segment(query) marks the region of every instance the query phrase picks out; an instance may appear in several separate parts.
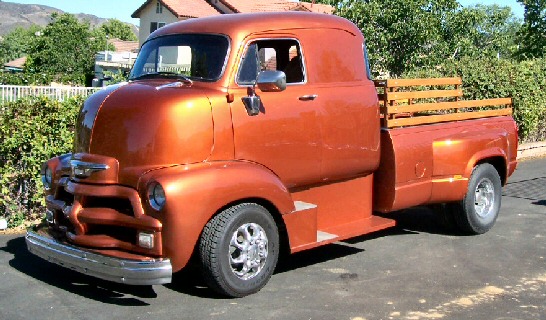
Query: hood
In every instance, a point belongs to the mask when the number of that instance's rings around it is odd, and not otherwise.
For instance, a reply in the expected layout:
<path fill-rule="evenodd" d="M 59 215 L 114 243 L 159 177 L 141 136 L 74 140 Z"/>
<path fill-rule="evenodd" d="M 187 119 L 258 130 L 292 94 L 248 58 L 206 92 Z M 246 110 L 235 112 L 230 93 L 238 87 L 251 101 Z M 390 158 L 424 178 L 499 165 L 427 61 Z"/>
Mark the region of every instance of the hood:
<path fill-rule="evenodd" d="M 202 162 L 210 156 L 213 145 L 213 122 L 210 102 L 206 92 L 212 90 L 163 81 L 136 81 L 128 84 L 109 87 L 91 96 L 85 103 L 79 116 L 74 150 L 76 154 L 90 154 L 117 159 L 119 173 L 118 182 L 124 184 L 134 180 L 135 176 L 141 174 L 148 169 L 172 165 Z"/>

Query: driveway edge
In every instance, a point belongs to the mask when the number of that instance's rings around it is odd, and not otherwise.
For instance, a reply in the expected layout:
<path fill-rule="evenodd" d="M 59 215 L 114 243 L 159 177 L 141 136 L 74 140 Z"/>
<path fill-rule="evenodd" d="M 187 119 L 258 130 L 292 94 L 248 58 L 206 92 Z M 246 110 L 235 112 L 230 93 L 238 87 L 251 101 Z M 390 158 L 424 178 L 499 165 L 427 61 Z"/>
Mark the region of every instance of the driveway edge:
<path fill-rule="evenodd" d="M 546 156 L 546 141 L 541 142 L 529 143 L 528 143 L 520 145 L 518 148 L 517 155 L 517 159 L 520 160 L 531 158 Z"/>

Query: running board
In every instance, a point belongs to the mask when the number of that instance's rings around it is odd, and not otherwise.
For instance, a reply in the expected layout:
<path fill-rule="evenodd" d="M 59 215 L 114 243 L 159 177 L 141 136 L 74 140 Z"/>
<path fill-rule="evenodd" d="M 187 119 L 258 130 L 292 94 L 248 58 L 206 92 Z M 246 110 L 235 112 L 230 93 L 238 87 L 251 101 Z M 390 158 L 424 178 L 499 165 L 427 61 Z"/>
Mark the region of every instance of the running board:
<path fill-rule="evenodd" d="M 395 226 L 396 222 L 394 220 L 372 215 L 370 218 L 356 221 L 322 230 L 317 230 L 317 238 L 316 242 L 303 245 L 291 248 L 293 253 L 331 243 L 340 241 L 374 232 Z"/>

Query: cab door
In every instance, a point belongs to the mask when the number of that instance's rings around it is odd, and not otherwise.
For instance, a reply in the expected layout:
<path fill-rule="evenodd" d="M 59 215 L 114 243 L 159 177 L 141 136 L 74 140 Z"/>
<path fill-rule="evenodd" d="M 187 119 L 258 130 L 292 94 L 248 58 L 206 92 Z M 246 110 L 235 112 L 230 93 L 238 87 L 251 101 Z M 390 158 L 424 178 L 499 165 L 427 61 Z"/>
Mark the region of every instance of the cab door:
<path fill-rule="evenodd" d="M 308 84 L 302 47 L 295 38 L 270 38 L 264 39 L 249 40 L 241 58 L 235 80 L 229 88 L 229 94 L 233 95 L 231 106 L 234 136 L 235 159 L 255 162 L 268 168 L 278 175 L 285 185 L 290 188 L 304 185 L 316 181 L 320 176 L 322 140 L 318 118 L 319 112 L 316 94 Z M 257 87 L 253 90 L 253 85 L 260 70 L 277 70 L 285 72 L 287 79 L 286 91 L 278 92 L 262 92 Z M 261 99 L 260 113 L 252 116 L 247 110 L 242 99 L 254 93 Z"/>

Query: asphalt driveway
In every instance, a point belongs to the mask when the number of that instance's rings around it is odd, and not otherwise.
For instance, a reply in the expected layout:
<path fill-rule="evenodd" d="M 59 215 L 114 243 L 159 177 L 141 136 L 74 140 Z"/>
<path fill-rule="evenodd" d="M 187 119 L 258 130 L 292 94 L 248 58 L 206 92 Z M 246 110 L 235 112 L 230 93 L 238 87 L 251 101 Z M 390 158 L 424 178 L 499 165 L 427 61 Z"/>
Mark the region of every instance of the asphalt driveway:
<path fill-rule="evenodd" d="M 175 285 L 136 287 L 105 282 L 51 264 L 27 253 L 23 235 L 0 236 L 0 319 L 289 319 L 546 319 L 546 159 L 523 161 L 504 190 L 500 217 L 491 232 L 478 236 L 463 236 L 449 233 L 439 225 L 436 216 L 428 208 L 419 208 L 393 213 L 399 225 L 392 229 L 290 256 L 283 261 L 267 286 L 257 294 L 241 299 L 225 299 L 210 292 L 192 271 L 177 275 Z"/>

